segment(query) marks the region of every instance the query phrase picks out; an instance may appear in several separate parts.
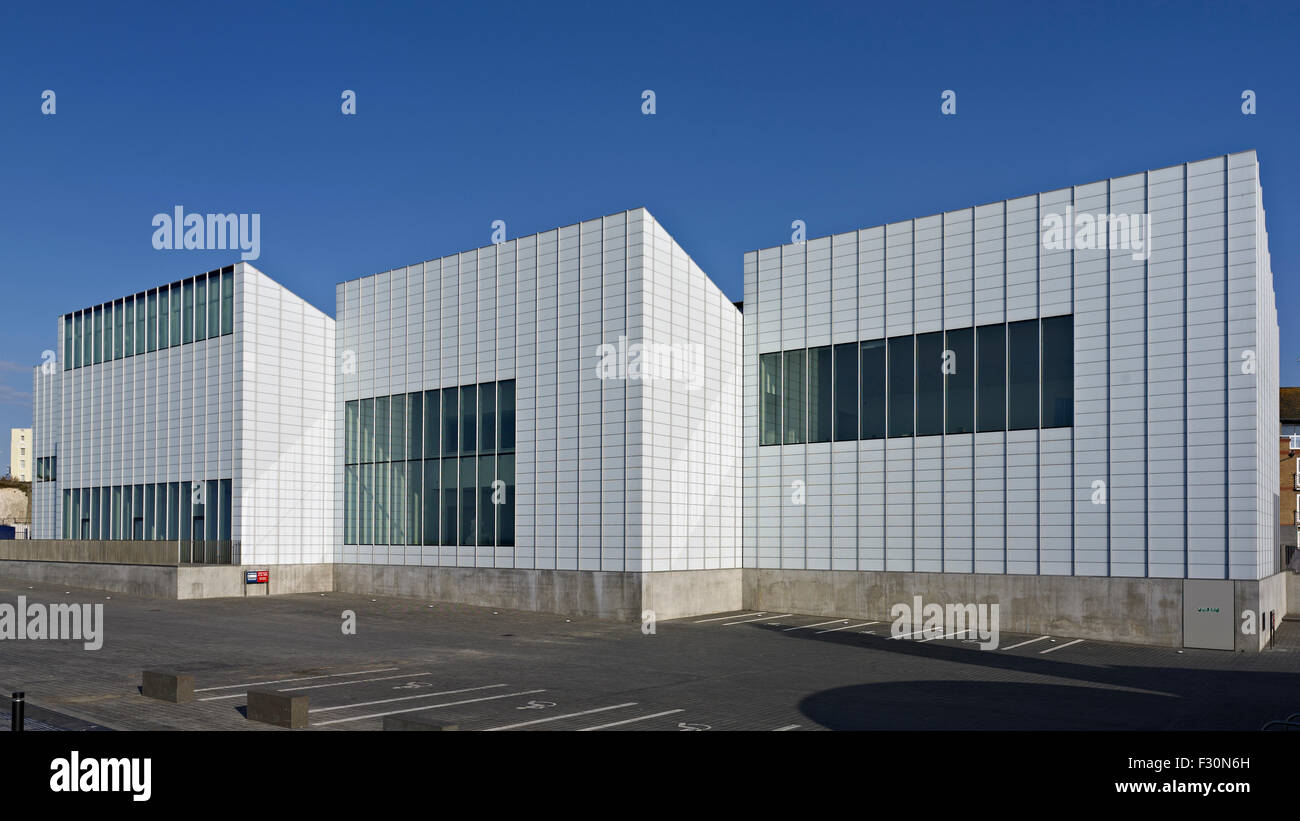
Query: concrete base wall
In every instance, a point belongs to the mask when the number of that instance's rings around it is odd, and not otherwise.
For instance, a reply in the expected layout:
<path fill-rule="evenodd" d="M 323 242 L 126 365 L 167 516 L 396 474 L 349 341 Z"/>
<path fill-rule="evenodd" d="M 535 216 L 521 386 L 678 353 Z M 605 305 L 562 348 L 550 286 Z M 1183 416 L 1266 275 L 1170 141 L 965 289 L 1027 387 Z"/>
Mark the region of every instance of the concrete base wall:
<path fill-rule="evenodd" d="M 208 598 L 332 591 L 334 587 L 333 565 L 237 565 L 171 566 L 0 560 L 0 577 L 123 593 L 149 598 L 176 599 Z M 244 570 L 270 570 L 270 585 L 244 585 Z"/>
<path fill-rule="evenodd" d="M 1287 570 L 1258 581 L 1235 581 L 1236 615 L 1236 649 L 1249 652 L 1256 652 L 1265 647 L 1269 640 L 1270 611 L 1275 614 L 1276 626 L 1280 630 L 1282 620 L 1288 611 L 1288 576 L 1296 576 Z M 1257 634 L 1253 635 L 1243 634 L 1240 628 L 1242 612 L 1248 609 L 1256 613 Z"/>
<path fill-rule="evenodd" d="M 1288 571 L 1284 571 L 1282 575 L 1285 577 L 1285 581 L 1287 594 L 1288 610 L 1288 615 L 1300 615 L 1300 573 Z"/>
<path fill-rule="evenodd" d="M 254 596 L 318 592 L 333 592 L 335 585 L 333 564 L 308 564 L 304 565 L 260 565 L 226 566 L 212 565 L 179 567 L 175 599 L 190 599 Z M 244 575 L 247 570 L 269 570 L 269 584 L 245 585 Z"/>
<path fill-rule="evenodd" d="M 645 610 L 653 610 L 656 619 L 662 620 L 740 608 L 741 570 L 687 571 L 644 573 L 518 569 L 437 567 L 342 564 L 334 566 L 338 592 L 372 595 L 401 596 L 489 607 L 576 615 L 627 621 L 640 621 Z"/>

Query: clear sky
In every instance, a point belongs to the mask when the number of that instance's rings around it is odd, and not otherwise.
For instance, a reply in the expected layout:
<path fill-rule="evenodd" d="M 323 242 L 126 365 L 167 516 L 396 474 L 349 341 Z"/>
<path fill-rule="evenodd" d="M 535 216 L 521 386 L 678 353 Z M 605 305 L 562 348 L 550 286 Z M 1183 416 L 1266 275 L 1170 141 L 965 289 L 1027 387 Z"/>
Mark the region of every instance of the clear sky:
<path fill-rule="evenodd" d="M 0 325 L 0 429 L 31 424 L 31 368 L 54 343 L 58 314 L 238 261 L 238 252 L 154 250 L 152 217 L 170 211 L 261 214 L 261 270 L 332 315 L 336 282 L 488 244 L 493 220 L 505 220 L 511 238 L 644 204 L 733 300 L 742 298 L 742 252 L 790 241 L 791 220 L 803 219 L 810 238 L 1252 148 L 1258 150 L 1280 317 L 1282 384 L 1300 384 L 1299 292 L 1292 276 L 1300 250 L 1300 59 L 1297 3 L 675 3 L 157 3 L 7 2 L 0 9 L 0 249 L 5 319 Z M 944 89 L 957 91 L 957 116 L 939 113 Z M 340 113 L 342 90 L 357 93 L 356 116 Z M 1240 112 L 1244 89 L 1256 91 L 1258 114 Z M 640 112 L 645 88 L 656 93 L 655 115 Z M 57 93 L 53 117 L 40 111 L 46 88 Z"/>

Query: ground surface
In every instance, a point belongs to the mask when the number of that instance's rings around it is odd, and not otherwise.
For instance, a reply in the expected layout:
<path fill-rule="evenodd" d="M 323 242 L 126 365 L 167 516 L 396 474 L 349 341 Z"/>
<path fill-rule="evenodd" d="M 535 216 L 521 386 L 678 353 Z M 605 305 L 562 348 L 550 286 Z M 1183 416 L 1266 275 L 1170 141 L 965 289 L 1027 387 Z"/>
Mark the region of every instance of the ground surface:
<path fill-rule="evenodd" d="M 310 730 L 378 730 L 385 714 L 428 714 L 470 730 L 655 730 L 978 729 L 1259 729 L 1265 722 L 1300 711 L 1300 623 L 1286 622 L 1271 650 L 1258 654 L 1142 647 L 1039 636 L 1002 636 L 999 650 L 983 650 L 964 640 L 890 640 L 888 624 L 801 614 L 739 612 L 659 623 L 651 636 L 639 625 L 454 605 L 333 593 L 198 601 L 163 601 L 0 579 L 0 602 L 103 603 L 105 624 L 103 649 L 87 652 L 79 641 L 0 641 L 0 690 L 27 692 L 27 729 L 116 730 L 189 729 L 276 730 L 244 718 L 245 688 L 254 684 L 310 696 Z M 195 674 L 196 702 L 177 705 L 144 698 L 139 692 L 143 668 L 167 668 Z M 356 636 L 340 630 L 345 609 L 356 612 Z"/>

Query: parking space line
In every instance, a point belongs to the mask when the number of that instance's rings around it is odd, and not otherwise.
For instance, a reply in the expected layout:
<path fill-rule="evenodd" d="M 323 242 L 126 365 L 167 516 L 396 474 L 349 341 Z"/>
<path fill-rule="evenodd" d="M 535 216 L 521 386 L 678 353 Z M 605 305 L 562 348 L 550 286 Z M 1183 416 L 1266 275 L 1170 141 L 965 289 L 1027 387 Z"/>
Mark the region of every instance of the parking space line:
<path fill-rule="evenodd" d="M 368 679 L 321 684 L 300 686 L 292 688 L 281 688 L 279 692 L 289 692 L 302 690 L 351 685 L 361 683 L 366 683 L 432 675 L 432 673 L 424 672 L 401 674 L 393 676 Z"/>
<path fill-rule="evenodd" d="M 675 709 L 638 717 L 591 727 L 582 728 L 576 731 L 594 731 L 641 721 L 672 714 L 684 712 L 684 709 Z"/>
<path fill-rule="evenodd" d="M 826 630 L 817 631 L 817 634 L 839 631 L 840 630 L 850 629 L 877 624 L 879 623 L 877 620 L 863 623 L 851 625 L 846 625 L 842 627 L 833 628 Z"/>
<path fill-rule="evenodd" d="M 796 729 L 802 725 L 796 724 L 776 728 L 774 731 L 788 731 Z"/>
<path fill-rule="evenodd" d="M 748 623 L 758 621 L 767 621 L 773 619 L 788 617 L 794 614 L 791 613 L 777 615 L 765 616 L 759 618 L 749 619 L 741 621 L 731 622 L 725 624 L 722 626 L 730 626 L 736 624 Z"/>
<path fill-rule="evenodd" d="M 746 615 L 761 616 L 765 610 L 753 613 L 741 613 L 724 616 L 705 619 L 697 621 L 693 623 L 701 623 L 731 619 Z"/>
<path fill-rule="evenodd" d="M 1039 652 L 1043 654 L 1068 647 L 1082 642 L 1084 639 L 1077 639 L 1067 643 L 1048 648 Z"/>
<path fill-rule="evenodd" d="M 493 689 L 508 686 L 504 684 L 498 684 L 429 693 L 365 702 L 310 709 L 309 713 L 313 714 L 322 712 L 381 704 L 460 693 L 477 691 L 487 689 Z M 543 692 L 541 689 L 529 692 Z"/>
<path fill-rule="evenodd" d="M 633 706 L 637 706 L 635 702 L 626 703 L 579 712 L 555 716 L 514 724 L 495 727 L 486 729 L 485 731 L 495 731 L 512 729 L 527 726 L 554 721 L 616 709 Z"/>
<path fill-rule="evenodd" d="M 1015 649 L 1023 646 L 1041 641 L 1050 638 L 1050 636 L 1045 635 L 1038 638 L 1027 640 L 1002 649 L 1007 650 Z"/>
<path fill-rule="evenodd" d="M 504 694 L 432 705 L 424 705 L 417 707 L 360 716 L 337 719 L 321 722 L 312 722 L 312 726 L 321 726 L 382 717 L 386 716 L 420 711 L 480 702 L 530 694 L 544 692 L 544 690 L 533 690 L 516 693 Z"/>
<path fill-rule="evenodd" d="M 259 686 L 282 683 L 286 683 L 332 677 L 339 677 L 380 672 L 389 672 L 400 668 L 394 667 L 358 671 L 346 673 L 327 674 L 267 681 L 255 682 L 200 688 L 195 689 L 194 692 L 202 692 L 253 686 Z"/>
<path fill-rule="evenodd" d="M 955 632 L 951 634 L 935 637 L 923 639 L 920 643 L 941 639 L 946 639 L 955 637 L 959 635 L 968 635 L 971 631 L 968 627 L 967 629 Z"/>
<path fill-rule="evenodd" d="M 848 619 L 837 619 L 814 624 L 793 627 L 784 629 L 787 631 L 823 626 L 829 624 L 835 624 L 846 623 Z"/>

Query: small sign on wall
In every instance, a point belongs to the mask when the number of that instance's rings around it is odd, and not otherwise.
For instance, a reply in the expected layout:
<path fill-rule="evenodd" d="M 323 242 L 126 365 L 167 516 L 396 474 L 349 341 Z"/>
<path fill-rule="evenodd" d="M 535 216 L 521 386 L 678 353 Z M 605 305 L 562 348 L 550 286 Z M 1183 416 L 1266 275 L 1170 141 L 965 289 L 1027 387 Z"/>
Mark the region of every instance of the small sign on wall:
<path fill-rule="evenodd" d="M 245 572 L 245 578 L 246 584 L 265 584 L 269 583 L 269 570 L 263 570 L 255 571 L 251 570 Z"/>

